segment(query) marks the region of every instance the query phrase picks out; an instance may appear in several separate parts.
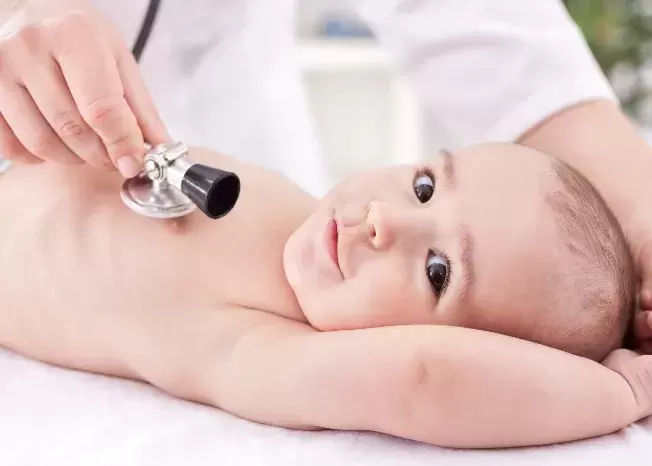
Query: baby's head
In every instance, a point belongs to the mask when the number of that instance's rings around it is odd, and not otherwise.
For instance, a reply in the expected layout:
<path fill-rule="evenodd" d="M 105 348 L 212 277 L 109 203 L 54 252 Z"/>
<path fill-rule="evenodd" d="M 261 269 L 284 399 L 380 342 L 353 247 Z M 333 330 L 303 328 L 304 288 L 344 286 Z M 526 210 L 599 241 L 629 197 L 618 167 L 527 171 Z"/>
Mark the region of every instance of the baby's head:
<path fill-rule="evenodd" d="M 599 194 L 578 172 L 558 160 L 522 146 L 506 144 L 484 144 L 449 153 L 445 151 L 423 167 L 400 166 L 354 175 L 334 188 L 289 239 L 284 250 L 284 267 L 289 281 L 310 324 L 321 330 L 337 330 L 408 324 L 436 324 L 460 326 L 512 335 L 598 360 L 620 345 L 632 314 L 635 281 L 632 263 L 621 229 Z"/>

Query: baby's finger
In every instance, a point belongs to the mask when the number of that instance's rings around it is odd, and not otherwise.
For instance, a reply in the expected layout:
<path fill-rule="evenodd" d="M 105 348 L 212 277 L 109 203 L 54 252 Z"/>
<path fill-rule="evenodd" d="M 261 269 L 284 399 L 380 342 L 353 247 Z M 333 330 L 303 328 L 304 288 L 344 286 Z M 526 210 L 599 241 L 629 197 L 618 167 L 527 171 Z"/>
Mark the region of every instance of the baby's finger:
<path fill-rule="evenodd" d="M 637 312 L 634 318 L 634 331 L 637 341 L 641 341 L 649 339 L 652 339 L 652 311 L 641 311 Z"/>
<path fill-rule="evenodd" d="M 620 348 L 611 352 L 605 359 L 602 364 L 608 367 L 613 370 L 619 371 L 631 360 L 637 357 L 639 355 L 635 352 L 624 348 Z"/>
<path fill-rule="evenodd" d="M 644 283 L 643 287 L 639 295 L 639 304 L 641 309 L 648 310 L 652 310 L 652 289 L 646 287 L 647 283 Z"/>

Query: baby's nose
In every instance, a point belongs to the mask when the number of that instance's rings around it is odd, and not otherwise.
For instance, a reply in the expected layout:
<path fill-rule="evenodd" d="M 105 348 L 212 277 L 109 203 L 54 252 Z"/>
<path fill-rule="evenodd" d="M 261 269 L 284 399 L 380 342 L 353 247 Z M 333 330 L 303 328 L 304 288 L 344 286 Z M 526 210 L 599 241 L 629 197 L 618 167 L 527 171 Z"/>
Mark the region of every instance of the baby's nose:
<path fill-rule="evenodd" d="M 374 201 L 369 204 L 367 218 L 367 227 L 369 240 L 372 246 L 377 249 L 386 249 L 391 247 L 398 238 L 409 233 L 411 228 L 409 220 L 406 215 L 397 208 L 385 202 L 378 201 Z"/>

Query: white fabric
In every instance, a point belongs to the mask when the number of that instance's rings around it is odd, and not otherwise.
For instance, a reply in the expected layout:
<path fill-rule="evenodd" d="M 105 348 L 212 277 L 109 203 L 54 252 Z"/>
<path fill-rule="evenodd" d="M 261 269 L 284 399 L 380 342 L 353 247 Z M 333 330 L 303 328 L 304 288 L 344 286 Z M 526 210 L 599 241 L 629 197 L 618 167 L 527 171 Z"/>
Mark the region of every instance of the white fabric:
<path fill-rule="evenodd" d="M 234 417 L 216 409 L 175 399 L 152 387 L 141 383 L 58 368 L 32 361 L 0 348 L 0 464 L 15 466 L 47 465 L 52 466 L 211 466 L 218 465 L 239 466 L 335 466 L 383 466 L 478 465 L 499 464 L 505 466 L 552 465 L 593 466 L 621 464 L 645 464 L 652 456 L 652 418 L 614 434 L 595 439 L 547 447 L 481 451 L 451 450 L 373 433 L 331 432 L 301 432 L 261 425 Z"/>
<path fill-rule="evenodd" d="M 612 89 L 593 58 L 579 30 L 559 0 L 523 1 L 519 0 L 354 0 L 362 18 L 368 20 L 382 43 L 391 49 L 402 67 L 412 78 L 429 113 L 431 126 L 427 129 L 437 131 L 439 138 L 454 146 L 486 141 L 512 141 L 528 129 L 560 109 L 582 101 L 599 98 L 615 99 Z"/>
<path fill-rule="evenodd" d="M 337 0 L 355 10 L 367 21 L 385 47 L 392 51 L 400 66 L 411 76 L 429 116 L 428 128 L 443 145 L 456 146 L 488 140 L 511 140 L 551 114 L 567 106 L 587 99 L 614 98 L 610 86 L 597 66 L 579 32 L 559 0 Z M 160 12 L 142 59 L 142 72 L 162 114 L 177 138 L 203 145 L 282 171 L 314 194 L 323 193 L 325 176 L 302 87 L 294 41 L 294 0 L 194 0 L 190 2 L 162 0 Z M 134 43 L 148 0 L 92 0 L 98 7 L 119 25 L 129 43 Z"/>
<path fill-rule="evenodd" d="M 162 0 L 158 16 L 141 60 L 141 69 L 149 89 L 173 137 L 195 145 L 207 146 L 236 157 L 281 171 L 314 195 L 322 195 L 327 187 L 326 171 L 314 133 L 301 80 L 294 42 L 294 0 L 194 0 L 190 1 Z M 144 0 L 93 0 L 94 4 L 120 27 L 129 45 L 134 44 L 148 2 Z"/>

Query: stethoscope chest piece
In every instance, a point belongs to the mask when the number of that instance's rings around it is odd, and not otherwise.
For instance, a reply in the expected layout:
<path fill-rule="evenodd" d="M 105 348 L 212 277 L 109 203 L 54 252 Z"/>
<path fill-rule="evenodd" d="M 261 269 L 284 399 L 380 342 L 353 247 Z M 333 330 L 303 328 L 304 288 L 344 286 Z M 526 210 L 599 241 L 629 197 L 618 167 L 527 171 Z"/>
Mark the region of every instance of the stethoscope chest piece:
<path fill-rule="evenodd" d="M 239 196 L 240 186 L 239 178 L 233 173 L 194 163 L 188 157 L 188 150 L 182 143 L 163 143 L 148 151 L 145 157 L 145 170 L 139 175 L 124 182 L 121 191 L 121 199 L 134 212 L 151 218 L 174 218 L 184 216 L 192 212 L 198 207 L 209 217 L 215 219 L 226 215 L 234 206 Z"/>
<path fill-rule="evenodd" d="M 145 174 L 141 174 L 136 177 L 125 181 L 121 190 L 121 196 L 124 203 L 135 212 L 148 217 L 157 218 L 174 218 L 184 216 L 193 212 L 196 208 L 192 201 L 179 190 L 173 187 L 168 182 L 156 182 L 151 180 Z"/>

